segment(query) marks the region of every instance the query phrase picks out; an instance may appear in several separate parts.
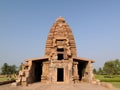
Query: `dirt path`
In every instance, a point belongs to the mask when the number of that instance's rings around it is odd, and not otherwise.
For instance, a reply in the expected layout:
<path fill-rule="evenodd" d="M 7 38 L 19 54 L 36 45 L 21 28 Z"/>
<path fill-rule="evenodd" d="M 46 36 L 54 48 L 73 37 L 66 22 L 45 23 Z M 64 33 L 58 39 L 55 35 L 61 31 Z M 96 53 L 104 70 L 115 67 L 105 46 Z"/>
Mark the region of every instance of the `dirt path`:
<path fill-rule="evenodd" d="M 45 84 L 35 83 L 33 84 L 32 84 L 28 86 L 22 86 L 24 87 L 20 86 L 11 86 L 10 84 L 6 85 L 2 85 L 0 86 L 0 90 L 120 90 L 120 89 L 114 89 L 116 88 L 111 89 L 107 88 L 97 85 L 89 84 L 85 83 L 75 84 Z"/>

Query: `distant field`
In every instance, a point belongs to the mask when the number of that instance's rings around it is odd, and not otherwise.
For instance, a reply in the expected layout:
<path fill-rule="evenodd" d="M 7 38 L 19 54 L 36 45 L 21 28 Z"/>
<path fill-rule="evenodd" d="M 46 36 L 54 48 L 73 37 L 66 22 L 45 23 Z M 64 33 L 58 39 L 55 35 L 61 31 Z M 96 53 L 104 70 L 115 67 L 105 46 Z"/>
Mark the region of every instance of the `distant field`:
<path fill-rule="evenodd" d="M 100 80 L 102 82 L 108 82 L 112 84 L 114 84 L 112 85 L 118 88 L 120 88 L 120 75 L 114 75 L 111 77 L 110 77 L 107 75 L 95 75 L 95 78 Z"/>
<path fill-rule="evenodd" d="M 7 81 L 7 80 L 11 80 L 11 78 L 7 77 L 4 75 L 0 75 L 0 82 Z"/>

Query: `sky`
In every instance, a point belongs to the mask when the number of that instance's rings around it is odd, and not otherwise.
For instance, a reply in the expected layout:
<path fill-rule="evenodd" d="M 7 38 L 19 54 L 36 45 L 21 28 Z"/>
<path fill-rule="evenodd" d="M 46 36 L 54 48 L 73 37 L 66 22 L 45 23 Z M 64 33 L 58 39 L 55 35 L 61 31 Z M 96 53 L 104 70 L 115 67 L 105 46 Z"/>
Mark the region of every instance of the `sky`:
<path fill-rule="evenodd" d="M 66 21 L 69 25 L 73 33 L 75 40 L 77 48 L 77 56 L 80 57 L 92 59 L 96 61 L 93 65 L 93 68 L 96 68 L 103 67 L 104 63 L 109 60 L 120 59 L 120 0 L 0 0 L 0 66 L 1 66 L 5 63 L 7 63 L 11 65 L 14 64 L 18 66 L 26 59 L 43 57 L 44 55 L 45 46 L 48 34 L 53 24 L 59 16 L 62 16 Z"/>

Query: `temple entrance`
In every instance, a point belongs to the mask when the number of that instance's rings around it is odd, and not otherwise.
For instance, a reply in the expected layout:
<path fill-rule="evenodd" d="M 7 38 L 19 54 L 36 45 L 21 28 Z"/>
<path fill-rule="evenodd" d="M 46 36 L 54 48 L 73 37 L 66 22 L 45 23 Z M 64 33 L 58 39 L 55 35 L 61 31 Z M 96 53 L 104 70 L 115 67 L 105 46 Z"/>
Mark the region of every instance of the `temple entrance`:
<path fill-rule="evenodd" d="M 81 82 L 83 75 L 84 75 L 86 66 L 88 62 L 84 61 L 79 61 L 78 64 L 78 71 L 79 79 Z"/>
<path fill-rule="evenodd" d="M 64 69 L 62 68 L 58 68 L 57 71 L 57 81 L 59 82 L 63 82 L 64 80 Z"/>
<path fill-rule="evenodd" d="M 40 61 L 36 61 L 32 62 L 34 63 L 34 82 L 38 82 L 41 81 L 42 69 L 42 62 Z"/>

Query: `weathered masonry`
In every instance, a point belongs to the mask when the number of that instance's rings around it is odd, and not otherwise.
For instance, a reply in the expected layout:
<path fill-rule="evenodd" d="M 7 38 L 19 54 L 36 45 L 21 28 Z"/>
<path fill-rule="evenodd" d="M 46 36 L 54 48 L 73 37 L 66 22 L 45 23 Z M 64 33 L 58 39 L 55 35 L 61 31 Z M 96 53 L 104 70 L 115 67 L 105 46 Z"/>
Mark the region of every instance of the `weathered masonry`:
<path fill-rule="evenodd" d="M 92 80 L 93 73 L 92 72 L 92 63 L 95 61 L 91 60 L 77 57 L 75 40 L 74 39 L 72 32 L 69 26 L 66 22 L 64 18 L 60 17 L 59 17 L 53 25 L 50 30 L 46 43 L 45 54 L 43 58 L 28 59 L 23 65 L 22 63 L 22 69 L 19 74 L 19 81 L 22 83 L 27 83 L 27 84 L 36 82 L 49 83 L 79 83 L 80 81 L 84 81 L 91 82 Z"/>

